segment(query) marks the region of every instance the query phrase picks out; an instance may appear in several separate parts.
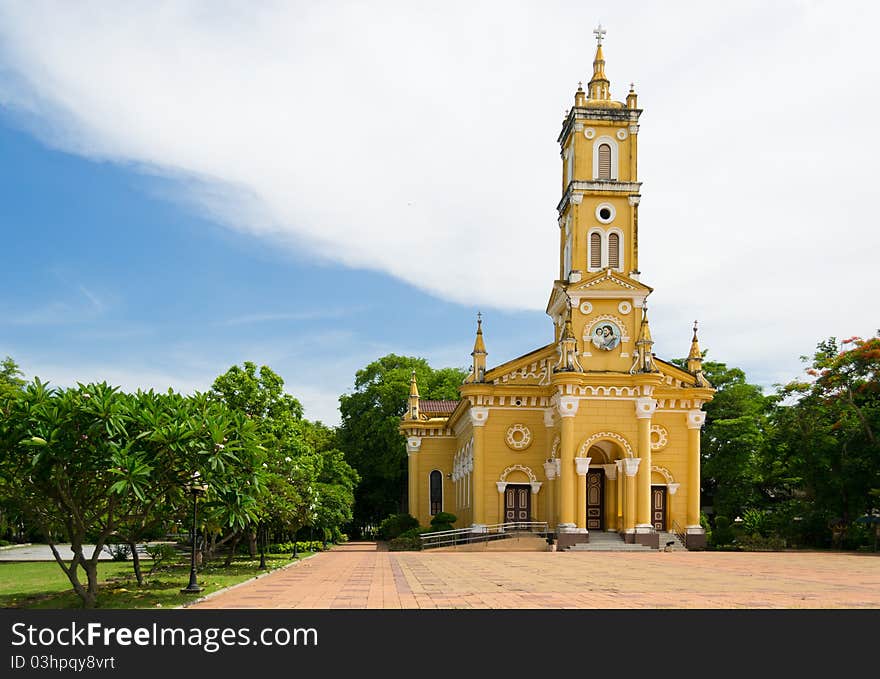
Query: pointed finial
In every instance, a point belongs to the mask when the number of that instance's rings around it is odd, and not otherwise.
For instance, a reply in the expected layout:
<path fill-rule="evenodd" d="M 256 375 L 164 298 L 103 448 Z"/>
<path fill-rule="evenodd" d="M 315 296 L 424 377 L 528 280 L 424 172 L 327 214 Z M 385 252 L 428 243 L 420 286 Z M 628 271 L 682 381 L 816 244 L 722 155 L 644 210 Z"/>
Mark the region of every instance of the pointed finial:
<path fill-rule="evenodd" d="M 687 370 L 695 376 L 695 386 L 704 386 L 702 366 L 702 352 L 699 345 L 698 338 L 698 324 L 695 319 L 693 329 L 693 336 L 690 350 L 687 361 Z"/>
<path fill-rule="evenodd" d="M 593 32 L 596 37 L 598 44 L 601 45 L 605 35 L 607 32 L 602 26 L 600 22 L 596 29 L 593 30 Z"/>
<path fill-rule="evenodd" d="M 634 84 L 632 81 L 630 84 L 630 92 L 633 92 L 634 90 Z"/>
<path fill-rule="evenodd" d="M 697 340 L 698 322 L 697 320 L 694 321 L 693 332 L 693 340 L 695 341 Z"/>
<path fill-rule="evenodd" d="M 578 81 L 578 91 L 582 91 L 583 87 L 583 83 L 582 81 Z"/>

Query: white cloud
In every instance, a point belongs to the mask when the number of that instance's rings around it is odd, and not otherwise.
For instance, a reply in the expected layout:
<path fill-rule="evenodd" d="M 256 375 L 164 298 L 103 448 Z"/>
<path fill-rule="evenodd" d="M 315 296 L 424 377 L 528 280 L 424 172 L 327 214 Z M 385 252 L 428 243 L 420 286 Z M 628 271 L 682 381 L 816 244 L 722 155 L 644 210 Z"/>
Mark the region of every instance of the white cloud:
<path fill-rule="evenodd" d="M 874 5 L 830 2 L 738 3 L 648 3 L 616 9 L 563 3 L 446 3 L 430 9 L 417 3 L 147 3 L 54 3 L 34 1 L 0 6 L 0 100 L 47 143 L 90 157 L 128 163 L 179 179 L 181 196 L 225 224 L 347 265 L 384 271 L 450 301 L 512 309 L 543 309 L 556 268 L 558 236 L 554 208 L 560 192 L 556 134 L 577 82 L 589 78 L 594 43 L 590 31 L 600 17 L 607 28 L 607 70 L 617 99 L 635 79 L 644 109 L 640 137 L 642 279 L 657 290 L 653 321 L 658 338 L 686 335 L 692 316 L 700 316 L 715 357 L 771 364 L 808 351 L 822 336 L 872 332 L 866 306 L 878 294 L 874 260 L 880 244 L 872 203 L 880 145 L 871 130 L 880 100 L 874 30 L 878 13 Z"/>

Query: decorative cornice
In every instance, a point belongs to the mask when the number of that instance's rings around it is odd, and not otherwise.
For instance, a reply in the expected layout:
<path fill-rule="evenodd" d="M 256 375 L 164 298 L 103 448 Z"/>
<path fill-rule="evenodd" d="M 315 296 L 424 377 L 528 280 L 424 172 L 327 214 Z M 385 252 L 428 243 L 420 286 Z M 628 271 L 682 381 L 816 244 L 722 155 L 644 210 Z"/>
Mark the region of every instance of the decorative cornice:
<path fill-rule="evenodd" d="M 623 182 L 615 180 L 594 180 L 590 181 L 574 180 L 569 183 L 564 194 L 558 204 L 557 209 L 560 214 L 564 213 L 570 203 L 578 203 L 582 200 L 583 192 L 621 194 L 639 194 L 642 182 Z"/>

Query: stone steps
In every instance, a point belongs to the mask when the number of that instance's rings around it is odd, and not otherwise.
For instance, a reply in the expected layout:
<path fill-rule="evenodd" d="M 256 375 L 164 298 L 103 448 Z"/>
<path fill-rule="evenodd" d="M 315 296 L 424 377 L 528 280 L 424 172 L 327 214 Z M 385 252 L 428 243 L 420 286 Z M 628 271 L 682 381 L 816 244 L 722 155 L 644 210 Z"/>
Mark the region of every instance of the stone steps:
<path fill-rule="evenodd" d="M 641 552 L 648 551 L 655 551 L 650 547 L 645 545 L 633 543 L 627 544 L 620 535 L 615 532 L 591 531 L 589 535 L 590 542 L 577 544 L 571 547 L 566 551 L 637 551 Z"/>

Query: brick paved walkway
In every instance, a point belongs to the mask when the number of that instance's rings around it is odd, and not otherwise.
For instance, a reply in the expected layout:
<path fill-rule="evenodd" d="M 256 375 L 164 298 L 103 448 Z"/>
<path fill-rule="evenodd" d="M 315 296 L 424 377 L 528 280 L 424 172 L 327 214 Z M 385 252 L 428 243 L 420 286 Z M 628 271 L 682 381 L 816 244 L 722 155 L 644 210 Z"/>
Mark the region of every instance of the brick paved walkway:
<path fill-rule="evenodd" d="M 375 543 L 350 543 L 316 555 L 297 564 L 191 606 L 195 608 L 413 609 L 582 608 L 880 608 L 880 556 L 868 554 L 814 553 L 648 552 L 558 552 L 447 553 L 377 551 Z"/>

